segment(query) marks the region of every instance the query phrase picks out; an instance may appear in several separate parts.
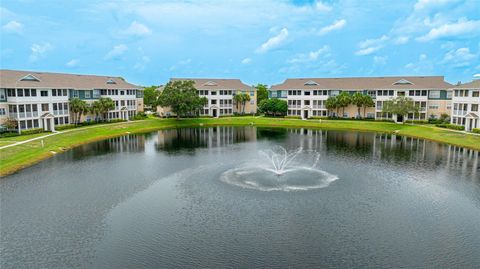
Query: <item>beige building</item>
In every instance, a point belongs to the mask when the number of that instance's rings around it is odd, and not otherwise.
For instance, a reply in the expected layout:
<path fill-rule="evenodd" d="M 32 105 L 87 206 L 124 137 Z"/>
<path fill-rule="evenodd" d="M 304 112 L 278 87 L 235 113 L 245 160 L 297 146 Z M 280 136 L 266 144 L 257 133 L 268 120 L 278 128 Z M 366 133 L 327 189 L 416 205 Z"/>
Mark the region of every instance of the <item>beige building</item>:
<path fill-rule="evenodd" d="M 343 109 L 339 109 L 339 115 L 334 111 L 329 112 L 325 106 L 326 100 L 331 96 L 336 96 L 343 92 L 347 92 L 351 94 L 358 92 L 371 96 L 375 102 L 375 107 L 361 109 L 360 116 L 369 118 L 382 119 L 392 119 L 398 122 L 402 122 L 407 119 L 414 119 L 425 120 L 429 117 L 438 117 L 443 113 L 449 114 L 450 109 L 449 104 L 451 97 L 451 84 L 445 82 L 443 76 L 423 76 L 409 77 L 368 77 L 346 78 L 310 78 L 288 79 L 280 84 L 272 86 L 269 92 L 269 97 L 286 99 L 288 103 L 288 115 L 293 116 L 298 116 L 305 119 L 317 116 L 337 116 L 347 118 L 354 118 L 359 116 L 357 106 L 351 105 Z M 411 97 L 420 108 L 420 112 L 418 115 L 410 114 L 404 119 L 399 116 L 385 113 L 382 112 L 383 102 L 400 96 Z"/>
<path fill-rule="evenodd" d="M 208 98 L 208 102 L 200 112 L 200 116 L 207 116 L 216 117 L 232 115 L 235 113 L 253 114 L 257 112 L 257 93 L 256 88 L 245 84 L 238 79 L 209 79 L 187 78 L 172 78 L 171 81 L 186 80 L 190 80 L 194 81 L 194 86 L 197 90 L 199 96 Z M 239 94 L 241 93 L 248 94 L 250 98 L 250 101 L 246 102 L 244 107 L 240 104 L 236 104 L 233 98 L 235 94 Z M 163 117 L 172 115 L 170 109 L 158 106 L 157 111 L 158 115 Z M 161 87 L 157 90 L 162 91 L 164 87 Z"/>
<path fill-rule="evenodd" d="M 72 123 L 75 119 L 70 110 L 69 101 L 73 98 L 78 98 L 90 103 L 102 97 L 109 97 L 115 102 L 115 108 L 107 113 L 108 119 L 128 119 L 143 109 L 143 89 L 127 82 L 119 77 L 42 72 L 9 70 L 0 70 L 0 124 L 4 123 L 8 118 L 17 121 L 19 130 L 38 128 L 54 131 L 56 126 Z M 81 118 L 82 121 L 94 120 L 94 115 L 88 114 Z"/>
<path fill-rule="evenodd" d="M 458 85 L 453 87 L 452 108 L 452 112 L 451 123 L 454 124 L 464 126 L 466 131 L 470 131 L 475 128 L 480 128 L 480 114 L 479 110 L 480 102 L 480 80 L 471 81 L 473 82 Z"/>

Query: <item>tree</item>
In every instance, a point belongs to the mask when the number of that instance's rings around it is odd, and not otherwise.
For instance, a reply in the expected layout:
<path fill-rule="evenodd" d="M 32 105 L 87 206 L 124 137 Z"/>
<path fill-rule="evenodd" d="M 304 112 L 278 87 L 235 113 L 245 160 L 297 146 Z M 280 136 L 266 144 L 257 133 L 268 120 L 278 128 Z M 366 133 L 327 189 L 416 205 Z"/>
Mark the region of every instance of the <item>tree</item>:
<path fill-rule="evenodd" d="M 286 114 L 288 110 L 288 105 L 287 101 L 275 98 L 271 98 L 273 99 L 264 99 L 259 105 L 259 111 L 266 114 L 267 115 L 271 115 L 275 116 L 280 115 L 286 115 Z"/>
<path fill-rule="evenodd" d="M 98 100 L 99 106 L 99 113 L 103 115 L 102 116 L 103 120 L 106 120 L 108 111 L 111 110 L 115 109 L 115 103 L 111 98 L 107 97 L 102 97 Z"/>
<path fill-rule="evenodd" d="M 98 100 L 91 103 L 91 104 L 89 108 L 90 112 L 95 115 L 95 121 L 98 121 L 98 116 L 101 112 L 101 105 L 99 101 Z"/>
<path fill-rule="evenodd" d="M 256 84 L 258 85 L 254 87 L 257 89 L 257 104 L 259 104 L 264 100 L 268 99 L 268 94 L 267 85 L 261 84 Z"/>
<path fill-rule="evenodd" d="M 197 115 L 200 110 L 203 106 L 207 104 L 208 100 L 206 97 L 199 97 L 197 91 L 197 90 L 194 86 L 194 81 L 188 80 L 183 81 L 181 80 L 177 80 L 168 82 L 160 94 L 158 98 L 158 105 L 165 107 L 170 107 L 172 112 L 176 114 L 178 119 L 181 117 L 188 115 Z"/>
<path fill-rule="evenodd" d="M 339 109 L 340 108 L 342 108 L 342 116 L 343 118 L 345 107 L 346 107 L 351 104 L 351 97 L 349 93 L 347 92 L 341 92 L 337 97 L 337 101 Z"/>
<path fill-rule="evenodd" d="M 375 107 L 375 102 L 370 95 L 364 95 L 363 98 L 364 99 L 363 102 L 364 113 L 363 113 L 364 115 L 364 119 L 366 116 L 366 108 L 369 107 Z"/>
<path fill-rule="evenodd" d="M 335 109 L 337 110 L 337 117 L 338 115 L 338 107 L 339 109 L 337 98 L 338 97 L 332 96 L 325 101 L 325 106 L 329 112 L 330 112 Z"/>
<path fill-rule="evenodd" d="M 406 97 L 401 96 L 403 97 L 397 97 L 391 100 L 385 101 L 383 104 L 382 112 L 384 113 L 388 113 L 395 114 L 398 116 L 402 116 L 402 118 L 409 113 L 414 113 L 417 115 L 419 111 L 419 106 L 416 105 L 413 99 Z"/>
<path fill-rule="evenodd" d="M 246 103 L 250 101 L 251 99 L 249 94 L 247 93 L 238 93 L 233 97 L 233 101 L 235 102 L 235 104 L 238 112 L 240 106 L 242 108 L 241 113 L 243 114 L 245 113 L 245 109 Z"/>
<path fill-rule="evenodd" d="M 17 120 L 16 120 L 12 118 L 8 118 L 4 121 L 3 125 L 8 129 L 6 130 L 12 130 L 17 129 L 18 124 Z"/>
<path fill-rule="evenodd" d="M 361 117 L 360 112 L 361 109 L 364 104 L 365 99 L 363 94 L 359 92 L 354 92 L 356 93 L 351 96 L 351 103 L 356 106 L 357 106 L 357 117 L 359 118 Z"/>
<path fill-rule="evenodd" d="M 153 85 L 152 86 L 144 88 L 144 94 L 143 101 L 144 99 L 144 104 L 148 106 L 152 106 L 155 107 L 158 97 L 160 93 L 157 89 L 158 87 Z"/>
<path fill-rule="evenodd" d="M 89 108 L 87 103 L 83 100 L 81 100 L 78 98 L 72 98 L 69 103 L 70 107 L 70 109 L 74 115 L 74 120 L 75 124 L 78 124 L 80 121 L 81 115 L 84 113 L 88 112 Z"/>

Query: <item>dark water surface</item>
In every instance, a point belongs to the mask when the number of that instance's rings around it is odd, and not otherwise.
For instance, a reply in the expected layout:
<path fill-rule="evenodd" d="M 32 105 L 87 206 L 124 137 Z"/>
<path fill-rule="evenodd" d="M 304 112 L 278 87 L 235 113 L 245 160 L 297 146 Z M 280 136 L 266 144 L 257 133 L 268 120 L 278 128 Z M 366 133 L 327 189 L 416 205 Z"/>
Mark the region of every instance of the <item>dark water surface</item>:
<path fill-rule="evenodd" d="M 215 127 L 217 128 L 166 130 L 144 135 L 132 135 L 91 144 L 74 149 L 0 180 L 1 209 L 0 268 L 252 268 L 256 267 L 329 268 L 480 268 L 480 169 L 479 152 L 422 140 L 369 133 L 343 132 L 297 129 L 263 129 L 252 127 Z M 247 171 L 272 164 L 260 152 L 280 146 L 292 150 L 302 148 L 295 165 L 307 168 L 293 171 L 288 179 L 279 175 L 279 183 L 271 189 L 270 182 L 261 182 L 263 170 L 252 176 Z M 332 180 L 317 185 L 316 173 L 328 175 Z M 306 188 L 288 188 L 297 183 L 313 185 Z M 226 180 L 230 175 L 241 182 Z M 268 174 L 269 181 L 277 178 Z"/>

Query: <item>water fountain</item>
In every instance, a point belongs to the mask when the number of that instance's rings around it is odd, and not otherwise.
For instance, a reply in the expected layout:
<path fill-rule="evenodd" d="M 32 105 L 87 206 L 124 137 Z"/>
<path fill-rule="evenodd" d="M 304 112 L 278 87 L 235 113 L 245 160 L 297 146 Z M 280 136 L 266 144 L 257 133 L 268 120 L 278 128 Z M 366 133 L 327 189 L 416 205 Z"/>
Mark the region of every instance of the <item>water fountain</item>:
<path fill-rule="evenodd" d="M 316 167 L 320 159 L 320 154 L 313 151 L 304 151 L 301 147 L 294 150 L 290 151 L 281 146 L 277 146 L 267 150 L 259 151 L 260 158 L 253 159 L 252 161 L 241 166 L 228 170 L 221 175 L 220 180 L 229 184 L 245 188 L 266 191 L 297 191 L 315 189 L 327 187 L 330 183 L 338 179 L 338 177 Z"/>

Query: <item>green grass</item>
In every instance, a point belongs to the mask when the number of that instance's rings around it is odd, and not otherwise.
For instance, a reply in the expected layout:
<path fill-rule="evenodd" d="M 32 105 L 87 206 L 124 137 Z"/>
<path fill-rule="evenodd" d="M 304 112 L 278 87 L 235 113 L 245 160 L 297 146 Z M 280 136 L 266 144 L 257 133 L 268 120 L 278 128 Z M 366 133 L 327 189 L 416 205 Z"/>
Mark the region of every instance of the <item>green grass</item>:
<path fill-rule="evenodd" d="M 169 128 L 200 126 L 213 126 L 220 125 L 239 126 L 252 125 L 264 127 L 294 127 L 314 128 L 330 130 L 344 130 L 387 133 L 394 133 L 407 136 L 421 138 L 473 149 L 480 150 L 480 136 L 472 135 L 424 125 L 404 125 L 385 122 L 355 121 L 343 120 L 306 120 L 256 117 L 233 117 L 216 119 L 208 118 L 184 119 L 180 120 L 170 119 L 147 119 L 147 120 L 113 124 L 97 125 L 68 130 L 63 133 L 0 150 L 0 176 L 4 176 L 29 166 L 56 154 L 79 145 L 112 137 L 124 135 L 131 133 L 142 133 Z M 36 134 L 27 136 L 13 138 L 24 140 L 36 137 L 42 134 Z M 1 138 L 0 143 L 11 141 L 12 138 Z M 44 140 L 44 147 L 41 146 L 41 140 Z"/>
<path fill-rule="evenodd" d="M 0 146 L 3 146 L 30 139 L 46 135 L 50 134 L 50 132 L 43 132 L 45 133 L 40 133 L 28 135 L 23 135 L 11 137 L 0 138 Z"/>

